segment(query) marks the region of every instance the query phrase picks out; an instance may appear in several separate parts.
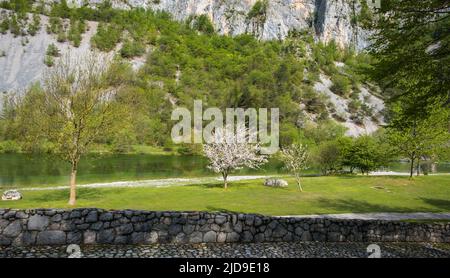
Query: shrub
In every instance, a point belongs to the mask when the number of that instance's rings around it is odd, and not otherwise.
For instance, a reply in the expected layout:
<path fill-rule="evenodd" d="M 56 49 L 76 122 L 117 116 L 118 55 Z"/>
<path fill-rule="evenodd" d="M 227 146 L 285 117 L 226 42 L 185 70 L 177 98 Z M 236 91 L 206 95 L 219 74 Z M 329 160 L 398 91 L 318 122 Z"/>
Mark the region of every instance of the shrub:
<path fill-rule="evenodd" d="M 332 91 L 336 94 L 342 96 L 347 97 L 350 92 L 351 87 L 351 83 L 349 79 L 345 76 L 339 74 L 335 74 L 337 75 L 332 76 L 331 80 L 333 84 L 330 89 Z"/>
<path fill-rule="evenodd" d="M 318 150 L 316 156 L 316 161 L 323 174 L 326 175 L 333 174 L 342 169 L 342 155 L 341 144 L 336 140 L 334 141 L 329 141 L 323 142 L 318 146 Z"/>
<path fill-rule="evenodd" d="M 67 36 L 65 31 L 61 29 L 58 33 L 57 36 L 57 41 L 61 43 L 66 41 L 67 40 Z"/>
<path fill-rule="evenodd" d="M 374 113 L 374 111 L 373 107 L 370 106 L 364 103 L 361 105 L 361 109 L 365 116 L 369 117 L 373 117 Z"/>
<path fill-rule="evenodd" d="M 128 132 L 120 132 L 120 134 L 117 134 L 114 138 L 111 145 L 111 150 L 115 153 L 129 153 L 133 151 L 134 150 L 132 145 L 135 143 L 135 138 Z"/>
<path fill-rule="evenodd" d="M 68 40 L 72 42 L 75 47 L 79 47 L 81 43 L 82 37 L 81 35 L 84 31 L 85 26 L 84 25 L 84 21 L 83 23 L 80 21 L 71 20 L 69 32 L 68 30 Z"/>
<path fill-rule="evenodd" d="M 182 144 L 179 148 L 178 146 L 177 152 L 182 155 L 196 155 L 200 153 L 201 153 L 201 145 L 199 144 Z"/>
<path fill-rule="evenodd" d="M 348 105 L 348 111 L 353 114 L 354 113 L 359 112 L 357 111 L 361 109 L 362 104 L 359 100 L 353 99 L 352 99 Z"/>
<path fill-rule="evenodd" d="M 91 38 L 92 45 L 96 48 L 102 51 L 106 51 L 107 52 L 112 50 L 116 45 L 120 41 L 122 33 L 122 29 L 118 26 L 114 24 L 108 24 L 100 23 L 97 29 L 97 33 Z"/>
<path fill-rule="evenodd" d="M 49 25 L 47 25 L 47 33 L 52 34 L 58 34 L 63 28 L 62 22 L 61 18 L 54 17 L 50 17 L 49 21 Z"/>
<path fill-rule="evenodd" d="M 48 46 L 46 53 L 46 55 L 54 57 L 56 57 L 60 56 L 60 52 L 56 45 L 52 43 Z"/>
<path fill-rule="evenodd" d="M 356 19 L 357 22 L 361 23 L 361 26 L 364 28 L 370 28 L 373 23 L 373 18 L 374 16 L 372 11 L 369 7 L 366 1 L 361 1 L 361 9 L 359 14 Z"/>
<path fill-rule="evenodd" d="M 37 151 L 41 153 L 52 154 L 56 152 L 57 148 L 54 143 L 47 141 L 43 141 L 45 142 L 41 142 L 38 146 L 38 150 Z"/>
<path fill-rule="evenodd" d="M 44 154 L 53 154 L 57 152 L 57 146 L 53 143 L 46 140 L 41 140 L 39 141 L 25 141 L 21 146 L 22 151 L 27 153 Z"/>
<path fill-rule="evenodd" d="M 11 20 L 9 22 L 9 27 L 10 31 L 15 37 L 22 34 L 22 32 L 18 21 L 16 16 L 14 15 L 12 15 Z"/>
<path fill-rule="evenodd" d="M 269 1 L 267 0 L 258 0 L 253 6 L 247 15 L 247 19 L 250 19 L 259 17 L 263 17 L 265 16 L 269 5 Z"/>
<path fill-rule="evenodd" d="M 44 59 L 44 64 L 48 66 L 48 67 L 52 67 L 54 64 L 54 60 L 52 56 L 46 55 Z"/>
<path fill-rule="evenodd" d="M 9 29 L 9 20 L 6 18 L 4 19 L 0 22 L 0 33 L 5 34 L 6 34 Z"/>
<path fill-rule="evenodd" d="M 22 150 L 21 149 L 18 143 L 14 141 L 3 141 L 5 142 L 0 142 L 0 153 L 18 153 Z"/>
<path fill-rule="evenodd" d="M 143 44 L 136 41 L 129 41 L 129 40 L 125 42 L 124 43 L 120 51 L 121 56 L 125 58 L 130 58 L 142 56 L 145 52 L 145 47 Z"/>
<path fill-rule="evenodd" d="M 28 33 L 32 36 L 33 36 L 39 31 L 40 27 L 40 16 L 36 14 L 33 14 L 33 20 L 31 24 L 29 25 L 28 29 Z"/>
<path fill-rule="evenodd" d="M 290 123 L 285 123 L 280 126 L 280 132 L 279 137 L 280 135 L 280 145 L 283 146 L 288 146 L 294 143 L 300 142 L 300 136 L 299 129 L 294 125 Z"/>
<path fill-rule="evenodd" d="M 208 16 L 203 14 L 204 15 L 196 16 L 192 16 L 188 21 L 192 27 L 194 29 L 200 32 L 207 34 L 213 34 L 214 32 L 214 27 Z"/>
<path fill-rule="evenodd" d="M 305 108 L 308 113 L 312 113 L 317 115 L 320 114 L 327 112 L 327 108 L 325 102 L 325 101 L 321 95 L 317 95 L 319 94 L 314 92 L 303 97 L 303 103 L 305 104 Z"/>

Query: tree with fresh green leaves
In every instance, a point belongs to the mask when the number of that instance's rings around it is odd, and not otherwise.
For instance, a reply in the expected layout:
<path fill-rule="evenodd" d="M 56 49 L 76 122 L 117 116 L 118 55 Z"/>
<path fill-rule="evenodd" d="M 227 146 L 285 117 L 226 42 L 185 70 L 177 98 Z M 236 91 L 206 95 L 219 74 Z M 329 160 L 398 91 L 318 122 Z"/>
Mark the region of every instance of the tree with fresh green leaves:
<path fill-rule="evenodd" d="M 337 173 L 343 170 L 344 164 L 344 159 L 345 155 L 350 147 L 352 143 L 352 139 L 348 137 L 341 136 L 332 140 L 324 141 L 319 144 L 316 151 L 315 156 L 315 160 L 320 169 L 324 175 L 328 175 Z"/>
<path fill-rule="evenodd" d="M 45 137 L 56 144 L 58 154 L 71 165 L 69 205 L 73 206 L 76 202 L 76 180 L 78 167 L 82 155 L 86 153 L 90 145 L 104 133 L 121 120 L 121 112 L 125 107 L 117 108 L 115 99 L 122 85 L 113 71 L 114 67 L 101 56 L 94 54 L 84 57 L 76 57 L 68 55 L 63 58 L 44 75 L 43 89 L 25 97 L 24 104 L 34 109 L 23 109 L 28 113 L 25 118 L 25 126 L 29 127 L 27 134 L 29 139 L 35 141 L 39 138 Z"/>
<path fill-rule="evenodd" d="M 449 148 L 450 137 L 449 128 L 449 109 L 438 106 L 434 106 L 428 107 L 428 112 L 425 116 L 416 114 L 416 117 L 412 117 L 403 111 L 408 106 L 403 103 L 397 103 L 392 112 L 394 115 L 391 124 L 388 128 L 387 132 L 392 146 L 394 146 L 399 154 L 409 160 L 410 164 L 410 177 L 413 176 L 415 166 L 419 166 L 421 160 L 427 157 L 437 157 L 441 152 L 445 154 L 445 149 Z"/>
<path fill-rule="evenodd" d="M 352 173 L 354 169 L 358 169 L 362 174 L 369 174 L 370 172 L 378 169 L 386 164 L 385 157 L 382 150 L 379 146 L 378 142 L 371 136 L 366 135 L 357 138 L 353 141 L 349 147 L 344 151 L 342 165 L 349 167 Z"/>
<path fill-rule="evenodd" d="M 385 89 L 390 88 L 390 97 L 395 100 L 403 100 L 407 98 L 414 98 L 415 102 L 410 102 L 408 107 L 402 108 L 404 115 L 410 115 L 413 120 L 417 114 L 424 116 L 428 113 L 429 106 L 437 102 L 441 105 L 445 105 L 449 101 L 450 87 L 450 66 L 450 34 L 449 30 L 450 22 L 450 0 L 424 0 L 420 1 L 404 0 L 382 0 L 381 8 L 376 10 L 374 28 L 375 33 L 373 38 L 372 53 L 376 58 L 371 72 L 373 79 L 381 83 Z"/>

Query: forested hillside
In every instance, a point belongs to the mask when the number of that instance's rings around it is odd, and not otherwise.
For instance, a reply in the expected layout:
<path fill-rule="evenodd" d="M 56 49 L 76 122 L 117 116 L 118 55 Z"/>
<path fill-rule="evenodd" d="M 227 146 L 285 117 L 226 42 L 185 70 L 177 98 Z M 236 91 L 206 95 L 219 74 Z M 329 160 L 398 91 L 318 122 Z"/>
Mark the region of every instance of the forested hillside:
<path fill-rule="evenodd" d="M 111 75 L 119 84 L 120 93 L 117 99 L 123 113 L 121 124 L 96 139 L 96 143 L 116 152 L 130 152 L 134 145 L 160 146 L 169 150 L 173 148 L 170 136 L 171 127 L 170 114 L 174 107 L 183 106 L 191 108 L 195 99 L 202 99 L 205 106 L 230 107 L 276 107 L 280 109 L 281 130 L 280 139 L 282 147 L 297 141 L 309 146 L 328 171 L 339 169 L 345 162 L 340 155 L 352 147 L 368 158 L 372 168 L 380 165 L 392 156 L 395 148 L 413 142 L 401 155 L 413 160 L 429 159 L 436 151 L 434 147 L 424 148 L 423 141 L 430 142 L 439 137 L 437 144 L 442 147 L 446 114 L 442 112 L 442 98 L 430 101 L 434 106 L 421 106 L 436 114 L 418 116 L 411 121 L 406 111 L 419 106 L 403 107 L 415 98 L 390 98 L 401 90 L 408 92 L 420 88 L 423 92 L 415 94 L 422 100 L 430 86 L 420 82 L 404 83 L 423 79 L 428 74 L 425 68 L 421 77 L 414 76 L 414 67 L 404 67 L 401 62 L 401 48 L 394 64 L 389 52 L 382 53 L 382 43 L 385 38 L 401 43 L 405 34 L 392 32 L 385 26 L 390 23 L 363 5 L 357 14 L 348 15 L 354 24 L 383 31 L 375 34 L 380 48 L 372 51 L 357 51 L 355 45 L 343 45 L 331 39 L 322 41 L 318 39 L 316 25 L 291 30 L 281 39 L 264 39 L 250 31 L 235 35 L 222 35 L 207 14 L 194 14 L 183 20 L 176 20 L 168 12 L 139 8 L 116 9 L 108 0 L 94 7 L 87 5 L 69 7 L 65 1 L 49 2 L 16 0 L 1 2 L 0 23 L 1 39 L 0 43 L 1 87 L 5 90 L 0 130 L 3 152 L 32 151 L 52 152 L 54 143 L 44 136 L 32 137 L 33 131 L 28 122 L 35 101 L 42 92 L 41 76 L 44 71 L 50 70 L 67 55 L 78 56 L 93 51 L 105 54 L 105 59 L 114 59 Z M 439 21 L 439 25 L 426 30 L 411 30 L 419 37 L 429 31 L 434 34 L 445 34 L 445 21 Z M 384 129 L 376 131 L 385 124 L 405 127 L 386 133 Z M 24 91 L 18 87 L 20 78 L 34 84 Z M 197 153 L 198 146 L 192 145 L 183 147 L 182 153 Z M 263 18 L 265 14 L 256 8 L 249 10 L 253 18 Z M 439 134 L 430 138 L 426 136 L 432 126 L 439 127 Z M 262 8 L 266 1 L 257 1 L 254 6 Z M 434 44 L 438 54 L 446 57 L 439 46 Z M 392 100 L 386 110 L 384 100 Z M 414 77 L 402 80 L 406 73 Z M 360 136 L 357 140 L 343 135 Z M 429 1 L 423 5 L 434 5 L 434 1 Z M 388 139 L 398 143 L 388 145 Z M 432 77 L 440 76 L 434 71 Z"/>
<path fill-rule="evenodd" d="M 314 42 L 311 30 L 292 31 L 285 40 L 260 41 L 252 35 L 226 36 L 216 34 L 207 16 L 190 17 L 186 22 L 175 22 L 168 13 L 147 11 L 141 9 L 117 10 L 106 4 L 95 11 L 87 7 L 69 8 L 63 3 L 53 5 L 49 11 L 39 6 L 3 5 L 2 17 L 3 35 L 22 42 L 24 48 L 36 39 L 42 44 L 48 43 L 45 52 L 33 62 L 51 67 L 59 57 L 69 52 L 79 54 L 89 49 L 117 54 L 128 82 L 128 94 L 134 94 L 140 100 L 131 111 L 139 114 L 132 116 L 128 132 L 129 140 L 142 144 L 165 144 L 171 124 L 167 119 L 173 105 L 191 106 L 194 99 L 202 99 L 207 106 L 228 107 L 280 107 L 282 126 L 282 142 L 286 143 L 304 136 L 300 128 L 312 133 L 316 132 L 316 125 L 333 126 L 343 134 L 346 130 L 335 122 L 340 122 L 350 128 L 349 134 L 356 135 L 375 131 L 377 123 L 383 123 L 383 104 L 378 98 L 370 94 L 358 69 L 367 66 L 369 56 L 362 54 L 357 55 L 350 49 L 341 49 L 333 42 L 326 44 Z M 129 61 L 137 71 L 132 71 L 132 67 L 126 66 Z M 8 53 L 4 60 L 15 53 Z"/>

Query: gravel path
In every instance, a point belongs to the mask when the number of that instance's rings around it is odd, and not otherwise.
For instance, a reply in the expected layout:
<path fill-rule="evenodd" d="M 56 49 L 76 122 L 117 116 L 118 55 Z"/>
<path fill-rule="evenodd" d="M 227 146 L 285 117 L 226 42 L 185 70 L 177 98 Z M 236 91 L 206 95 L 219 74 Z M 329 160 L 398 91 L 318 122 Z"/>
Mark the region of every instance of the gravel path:
<path fill-rule="evenodd" d="M 120 188 L 149 187 L 159 187 L 178 186 L 198 184 L 211 183 L 216 183 L 222 181 L 222 177 L 200 177 L 198 178 L 176 178 L 158 179 L 135 181 L 126 181 L 103 183 L 99 183 L 85 184 L 77 185 L 78 188 Z M 69 186 L 53 186 L 49 187 L 30 187 L 20 188 L 17 190 L 24 191 L 31 191 L 54 190 L 64 190 L 69 188 Z M 237 181 L 254 180 L 267 178 L 272 176 L 232 176 L 228 177 L 228 182 Z"/>
<path fill-rule="evenodd" d="M 127 246 L 81 246 L 82 257 L 93 258 L 98 257 L 121 258 L 171 258 L 175 257 L 182 258 L 315 258 L 339 257 L 352 258 L 368 258 L 367 248 L 369 243 L 336 243 L 301 242 L 297 243 L 271 243 L 237 244 L 198 244 L 178 245 L 172 244 Z M 450 258 L 450 244 L 406 243 L 379 243 L 381 251 L 381 257 L 390 258 L 412 257 L 427 258 Z M 16 257 L 23 258 L 63 258 L 68 257 L 67 246 L 52 247 L 47 245 L 39 247 L 0 247 L 0 258 Z"/>

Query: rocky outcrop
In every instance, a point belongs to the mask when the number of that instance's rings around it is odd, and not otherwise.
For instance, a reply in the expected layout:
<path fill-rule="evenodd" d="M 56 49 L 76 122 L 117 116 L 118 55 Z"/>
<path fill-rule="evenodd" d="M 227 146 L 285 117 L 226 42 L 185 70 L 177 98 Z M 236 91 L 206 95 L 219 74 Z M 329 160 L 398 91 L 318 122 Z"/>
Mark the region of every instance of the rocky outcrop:
<path fill-rule="evenodd" d="M 341 0 L 270 0 L 264 13 L 265 17 L 251 18 L 250 13 L 257 0 L 125 0 L 112 0 L 113 7 L 127 9 L 131 7 L 140 7 L 169 12 L 176 20 L 184 20 L 193 15 L 207 14 L 219 33 L 233 35 L 245 33 L 250 33 L 262 39 L 280 39 L 285 38 L 289 31 L 294 29 L 298 30 L 311 29 L 315 35 L 316 40 L 325 41 L 335 40 L 341 46 L 354 46 L 358 49 L 363 49 L 367 44 L 368 32 L 352 24 L 351 17 L 360 11 L 359 1 Z M 0 57 L 0 92 L 14 90 L 22 90 L 24 86 L 38 81 L 45 68 L 43 64 L 44 54 L 49 43 L 55 43 L 63 54 L 70 51 L 77 55 L 88 51 L 90 38 L 95 32 L 97 23 L 91 22 L 91 28 L 83 37 L 81 46 L 77 48 L 71 47 L 65 43 L 57 43 L 55 36 L 47 34 L 44 30 L 48 20 L 46 16 L 41 16 L 41 30 L 34 36 L 16 37 L 9 33 L 0 35 L 0 52 L 5 54 Z M 86 2 L 85 0 L 68 0 L 69 5 L 79 6 Z M 102 0 L 89 0 L 90 5 L 94 6 L 104 1 Z M 52 3 L 56 0 L 45 0 L 44 2 Z"/>
<path fill-rule="evenodd" d="M 270 187 L 280 187 L 284 188 L 288 186 L 288 182 L 286 180 L 275 178 L 270 178 L 265 180 L 264 185 Z"/>
<path fill-rule="evenodd" d="M 189 243 L 261 242 L 289 242 L 302 241 L 337 242 L 450 242 L 450 224 L 443 223 L 437 224 L 426 224 L 383 221 L 346 220 L 314 218 L 274 217 L 250 214 L 195 212 L 164 212 L 128 210 L 122 211 L 108 211 L 92 209 L 58 210 L 53 209 L 39 210 L 0 210 L 0 246 L 17 245 L 109 244 Z"/>
<path fill-rule="evenodd" d="M 58 43 L 55 35 L 49 34 L 45 31 L 45 27 L 48 23 L 48 17 L 41 15 L 41 27 L 35 36 L 29 36 L 25 37 L 19 36 L 15 36 L 9 32 L 5 34 L 0 34 L 0 52 L 5 53 L 0 59 L 0 94 L 4 91 L 12 91 L 14 90 L 19 92 L 29 85 L 39 81 L 47 67 L 44 63 L 45 54 L 49 45 L 52 44 L 56 45 L 62 55 L 69 53 L 75 56 L 82 55 L 90 50 L 90 39 L 96 31 L 97 22 L 89 22 L 89 30 L 84 34 L 81 44 L 78 48 L 74 47 L 67 43 Z"/>
<path fill-rule="evenodd" d="M 1 200 L 4 201 L 11 201 L 18 200 L 22 199 L 22 196 L 20 192 L 16 190 L 6 190 L 2 195 Z"/>
<path fill-rule="evenodd" d="M 354 45 L 358 49 L 364 48 L 367 44 L 367 32 L 352 24 L 352 16 L 359 12 L 360 8 L 359 0 L 269 0 L 264 18 L 252 18 L 250 12 L 258 0 L 111 0 L 112 5 L 117 8 L 126 9 L 133 7 L 140 7 L 169 12 L 176 20 L 186 20 L 189 16 L 204 14 L 208 16 L 219 33 L 233 35 L 245 33 L 252 33 L 262 39 L 284 39 L 289 31 L 294 29 L 298 30 L 313 29 L 316 35 L 316 39 L 327 42 L 333 39 L 342 46 Z M 69 0 L 66 2 L 80 6 L 85 0 Z M 89 0 L 90 4 L 94 6 L 103 0 Z"/>

